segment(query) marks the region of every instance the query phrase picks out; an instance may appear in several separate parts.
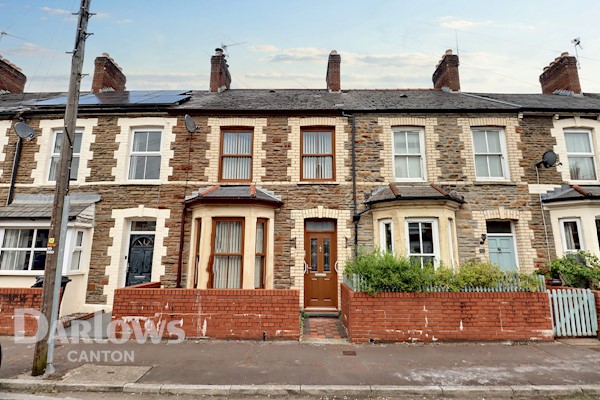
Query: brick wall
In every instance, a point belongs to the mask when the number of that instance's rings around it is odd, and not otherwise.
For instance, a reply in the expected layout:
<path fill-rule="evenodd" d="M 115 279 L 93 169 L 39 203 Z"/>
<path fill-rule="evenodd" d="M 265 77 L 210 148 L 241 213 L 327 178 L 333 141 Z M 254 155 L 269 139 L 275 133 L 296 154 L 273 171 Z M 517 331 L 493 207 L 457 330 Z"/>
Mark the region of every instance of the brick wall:
<path fill-rule="evenodd" d="M 157 322 L 183 321 L 178 327 L 185 331 L 186 338 L 201 337 L 220 339 L 249 339 L 262 340 L 265 332 L 267 340 L 279 339 L 298 340 L 300 335 L 299 312 L 299 292 L 295 290 L 259 290 L 223 289 L 202 290 L 190 289 L 162 289 L 142 287 L 138 286 L 119 289 L 115 291 L 114 303 L 112 316 L 113 320 L 136 321 L 150 320 Z"/>
<path fill-rule="evenodd" d="M 0 288 L 0 335 L 14 335 L 15 322 L 14 319 L 14 309 L 30 308 L 40 310 L 42 295 L 42 288 Z M 35 334 L 37 326 L 37 321 L 33 316 L 25 315 L 24 327 L 26 336 L 31 336 Z"/>
<path fill-rule="evenodd" d="M 408 341 L 434 341 L 471 340 L 476 341 L 499 340 L 553 340 L 552 326 L 547 293 L 390 293 L 380 293 L 375 297 L 365 293 L 354 292 L 345 285 L 342 285 L 342 316 L 351 342 L 362 343 L 372 340 L 389 342 Z"/>

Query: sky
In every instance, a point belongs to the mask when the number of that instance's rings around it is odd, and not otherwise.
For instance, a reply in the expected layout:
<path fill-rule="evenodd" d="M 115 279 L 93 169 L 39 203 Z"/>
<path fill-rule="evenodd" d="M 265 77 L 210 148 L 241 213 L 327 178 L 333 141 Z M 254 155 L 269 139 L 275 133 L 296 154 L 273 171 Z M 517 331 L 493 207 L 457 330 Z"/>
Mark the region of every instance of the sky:
<path fill-rule="evenodd" d="M 91 11 L 97 14 L 90 19 L 85 51 L 84 75 L 80 89 L 87 91 L 91 86 L 95 57 L 108 53 L 119 65 L 127 77 L 127 90 L 171 89 L 207 90 L 209 86 L 210 58 L 216 48 L 225 46 L 232 79 L 232 88 L 301 88 L 324 89 L 327 58 L 332 49 L 341 54 L 341 89 L 432 88 L 431 77 L 439 60 L 448 48 L 459 54 L 461 89 L 466 92 L 541 93 L 539 77 L 544 67 L 565 51 L 575 55 L 573 39 L 580 38 L 581 47 L 577 47 L 581 85 L 584 92 L 600 92 L 600 2 L 596 0 L 504 0 L 500 1 L 454 0 L 219 0 L 91 0 Z M 25 92 L 67 91 L 71 59 L 70 52 L 74 43 L 79 0 L 0 0 L 0 55 L 20 67 L 28 79 Z"/>

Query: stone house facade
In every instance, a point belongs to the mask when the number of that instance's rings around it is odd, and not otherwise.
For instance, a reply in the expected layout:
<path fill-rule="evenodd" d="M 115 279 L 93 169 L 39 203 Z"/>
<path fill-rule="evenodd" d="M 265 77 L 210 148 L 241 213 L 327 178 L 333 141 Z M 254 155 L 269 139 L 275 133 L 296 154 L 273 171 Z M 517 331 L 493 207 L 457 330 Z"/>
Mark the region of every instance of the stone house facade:
<path fill-rule="evenodd" d="M 344 267 L 359 247 L 385 249 L 426 262 L 458 268 L 467 259 L 489 260 L 508 270 L 529 272 L 566 252 L 584 248 L 600 255 L 598 239 L 600 213 L 597 158 L 600 106 L 600 95 L 581 94 L 576 69 L 570 68 L 573 57 L 563 54 L 539 77 L 546 94 L 546 78 L 555 86 L 548 94 L 521 95 L 461 93 L 457 56 L 447 51 L 433 73 L 434 89 L 402 90 L 344 90 L 340 78 L 341 56 L 333 51 L 328 60 L 325 89 L 277 90 L 231 89 L 229 67 L 220 49 L 211 59 L 211 79 L 209 91 L 125 91 L 126 76 L 106 53 L 97 59 L 92 93 L 81 94 L 70 189 L 72 201 L 63 273 L 72 278 L 65 292 L 62 314 L 112 308 L 115 288 L 158 280 L 166 287 L 269 289 L 300 289 L 300 306 L 307 311 L 338 311 Z M 43 267 L 54 185 L 54 172 L 65 107 L 64 93 L 25 93 L 11 85 L 0 98 L 0 198 L 7 204 L 0 209 L 0 287 L 30 286 Z M 20 141 L 12 127 L 21 119 L 36 131 L 35 140 Z M 540 161 L 548 150 L 559 155 L 560 164 L 545 167 Z M 16 68 L 3 59 L 2 71 Z"/>

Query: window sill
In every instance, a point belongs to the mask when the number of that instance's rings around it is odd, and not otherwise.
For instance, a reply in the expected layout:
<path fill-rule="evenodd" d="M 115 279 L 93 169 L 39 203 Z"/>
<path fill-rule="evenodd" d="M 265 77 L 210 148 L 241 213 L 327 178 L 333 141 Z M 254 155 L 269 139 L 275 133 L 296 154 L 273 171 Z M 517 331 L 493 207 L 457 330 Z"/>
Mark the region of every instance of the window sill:
<path fill-rule="evenodd" d="M 81 271 L 75 271 L 71 272 L 63 273 L 63 276 L 81 276 L 85 275 L 85 272 Z"/>
<path fill-rule="evenodd" d="M 0 276 L 5 276 L 26 277 L 30 277 L 43 276 L 44 274 L 44 270 L 34 271 L 27 271 L 7 270 L 4 270 L 0 271 Z"/>
<path fill-rule="evenodd" d="M 598 185 L 600 181 L 596 180 L 570 180 L 567 182 L 571 185 L 575 185 L 573 184 L 580 185 Z"/>
<path fill-rule="evenodd" d="M 474 182 L 474 185 L 479 186 L 493 185 L 506 186 L 517 186 L 516 182 L 505 180 L 507 181 L 487 181 L 479 180 Z"/>
<path fill-rule="evenodd" d="M 165 183 L 158 179 L 154 179 L 152 180 L 125 180 L 121 182 L 114 182 L 114 184 L 121 185 L 159 185 Z"/>
<path fill-rule="evenodd" d="M 298 184 L 296 185 L 328 185 L 335 186 L 340 184 L 340 182 L 330 181 L 301 181 L 296 183 Z"/>

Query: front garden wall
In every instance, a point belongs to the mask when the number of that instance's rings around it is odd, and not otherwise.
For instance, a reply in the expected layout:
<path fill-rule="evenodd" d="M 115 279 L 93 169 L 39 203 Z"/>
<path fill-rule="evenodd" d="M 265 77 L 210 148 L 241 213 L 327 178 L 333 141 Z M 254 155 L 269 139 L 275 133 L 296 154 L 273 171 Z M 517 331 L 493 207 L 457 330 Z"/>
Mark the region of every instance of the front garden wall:
<path fill-rule="evenodd" d="M 553 334 L 548 297 L 547 292 L 470 293 L 380 293 L 373 295 L 352 291 L 347 285 L 342 285 L 342 318 L 350 339 L 353 343 L 418 341 L 422 342 L 445 341 L 535 340 L 553 341 Z"/>
<path fill-rule="evenodd" d="M 184 331 L 187 338 L 244 339 L 265 340 L 281 339 L 298 340 L 300 335 L 299 308 L 299 290 L 276 290 L 212 289 L 208 290 L 188 289 L 166 289 L 156 288 L 157 284 L 152 283 L 132 287 L 117 289 L 115 295 L 112 316 L 114 322 L 123 321 L 132 329 L 134 323 L 143 328 L 151 321 L 156 325 L 167 324 L 172 321 L 180 322 L 178 327 Z M 165 328 L 162 337 L 171 338 Z"/>

